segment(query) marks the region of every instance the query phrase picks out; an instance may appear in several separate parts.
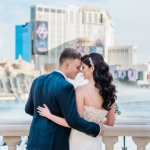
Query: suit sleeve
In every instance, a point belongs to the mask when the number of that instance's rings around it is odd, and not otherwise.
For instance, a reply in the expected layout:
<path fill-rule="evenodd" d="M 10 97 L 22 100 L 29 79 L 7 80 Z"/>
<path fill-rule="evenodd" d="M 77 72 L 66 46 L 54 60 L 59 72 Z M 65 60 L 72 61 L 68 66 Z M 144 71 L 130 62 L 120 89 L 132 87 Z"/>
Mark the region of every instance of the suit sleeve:
<path fill-rule="evenodd" d="M 33 90 L 35 82 L 35 79 L 32 83 L 30 90 L 29 95 L 27 102 L 25 106 L 25 112 L 30 115 L 33 116 L 34 112 L 34 108 L 33 97 Z"/>
<path fill-rule="evenodd" d="M 89 122 L 80 117 L 77 111 L 77 109 L 75 99 L 75 92 L 74 88 L 72 84 L 67 84 L 61 91 L 61 92 L 58 99 L 59 102 L 58 103 L 64 116 L 64 117 L 69 125 L 71 127 L 75 129 L 85 133 L 92 136 L 96 137 L 99 133 L 100 132 L 100 128 L 99 125 L 93 122 Z"/>

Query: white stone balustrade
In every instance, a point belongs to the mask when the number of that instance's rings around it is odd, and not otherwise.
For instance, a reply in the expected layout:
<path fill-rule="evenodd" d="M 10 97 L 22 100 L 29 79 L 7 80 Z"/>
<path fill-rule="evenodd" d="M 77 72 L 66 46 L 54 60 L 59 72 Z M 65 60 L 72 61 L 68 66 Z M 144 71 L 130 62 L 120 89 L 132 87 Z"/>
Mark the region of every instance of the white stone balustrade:
<path fill-rule="evenodd" d="M 145 150 L 146 145 L 149 143 L 150 143 L 150 122 L 133 121 L 118 120 L 115 125 L 114 127 L 105 127 L 105 133 L 103 139 L 103 141 L 105 145 L 105 149 L 108 150 L 114 150 L 114 145 L 118 140 L 118 136 L 132 136 L 134 142 L 137 146 L 137 150 Z M 26 120 L 22 118 L 23 119 L 16 119 L 12 120 L 2 119 L 0 121 L 0 136 L 3 136 L 3 139 L 6 144 L 7 142 L 8 148 L 8 150 L 16 150 L 16 146 L 21 136 L 27 136 L 28 134 L 29 129 L 30 125 L 30 119 L 26 119 Z"/>

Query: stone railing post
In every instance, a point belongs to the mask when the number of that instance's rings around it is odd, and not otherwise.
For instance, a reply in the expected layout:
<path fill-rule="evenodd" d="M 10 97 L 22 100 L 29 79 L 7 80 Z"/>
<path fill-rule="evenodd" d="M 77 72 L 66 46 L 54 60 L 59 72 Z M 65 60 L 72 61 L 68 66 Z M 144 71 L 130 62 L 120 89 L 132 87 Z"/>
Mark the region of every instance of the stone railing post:
<path fill-rule="evenodd" d="M 114 146 L 116 143 L 117 141 L 118 143 L 118 137 L 116 136 L 111 136 L 107 137 L 109 136 L 104 136 L 102 139 L 102 140 L 105 145 L 105 150 L 114 150 Z"/>
<path fill-rule="evenodd" d="M 20 137 L 21 136 L 5 136 L 4 135 L 3 140 L 8 146 L 8 150 L 17 150 L 17 145 L 19 141 Z"/>
<path fill-rule="evenodd" d="M 150 137 L 132 137 L 132 138 L 134 142 L 137 146 L 137 150 L 145 150 L 146 149 L 146 145 L 150 142 Z"/>

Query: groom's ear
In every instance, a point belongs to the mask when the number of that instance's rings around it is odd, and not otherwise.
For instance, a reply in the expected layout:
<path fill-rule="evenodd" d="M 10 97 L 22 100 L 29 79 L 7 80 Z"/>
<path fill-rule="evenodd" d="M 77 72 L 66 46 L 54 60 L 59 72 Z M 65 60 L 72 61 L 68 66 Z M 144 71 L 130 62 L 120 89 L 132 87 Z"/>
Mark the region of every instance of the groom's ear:
<path fill-rule="evenodd" d="M 66 61 L 65 59 L 64 64 L 65 69 L 67 69 L 69 65 L 69 61 L 67 59 Z"/>
<path fill-rule="evenodd" d="M 71 59 L 67 59 L 65 62 L 65 66 L 67 69 L 70 65 L 71 63 L 72 65 L 72 60 Z"/>

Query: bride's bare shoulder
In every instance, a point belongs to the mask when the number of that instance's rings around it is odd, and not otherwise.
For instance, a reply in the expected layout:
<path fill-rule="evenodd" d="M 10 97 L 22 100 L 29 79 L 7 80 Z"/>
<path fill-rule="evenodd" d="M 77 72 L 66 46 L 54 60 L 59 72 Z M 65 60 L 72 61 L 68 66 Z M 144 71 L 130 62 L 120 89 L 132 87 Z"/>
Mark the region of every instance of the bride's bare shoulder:
<path fill-rule="evenodd" d="M 84 85 L 80 86 L 77 86 L 75 92 L 76 90 L 76 95 L 79 97 L 77 98 L 82 97 L 83 97 L 84 93 L 84 87 L 85 89 Z"/>
<path fill-rule="evenodd" d="M 88 82 L 87 84 L 81 85 L 76 87 L 76 91 L 82 91 L 88 86 Z"/>

